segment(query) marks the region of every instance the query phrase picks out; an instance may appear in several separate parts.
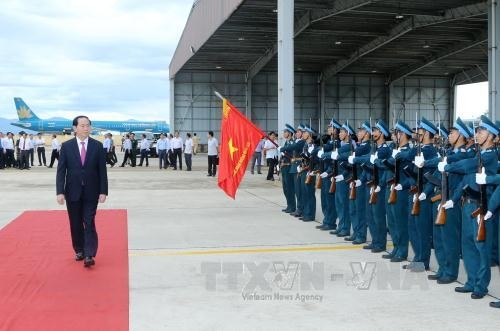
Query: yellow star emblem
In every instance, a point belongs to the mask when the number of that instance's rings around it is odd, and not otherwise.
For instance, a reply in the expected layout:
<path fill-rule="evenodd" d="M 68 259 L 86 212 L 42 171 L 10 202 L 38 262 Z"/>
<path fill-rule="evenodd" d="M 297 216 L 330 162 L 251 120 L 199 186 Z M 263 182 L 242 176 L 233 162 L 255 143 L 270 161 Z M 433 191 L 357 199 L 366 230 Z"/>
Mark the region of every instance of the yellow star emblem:
<path fill-rule="evenodd" d="M 233 161 L 233 156 L 234 152 L 238 151 L 239 149 L 233 146 L 233 143 L 232 138 L 230 138 L 228 143 L 230 155 L 230 156 Z"/>

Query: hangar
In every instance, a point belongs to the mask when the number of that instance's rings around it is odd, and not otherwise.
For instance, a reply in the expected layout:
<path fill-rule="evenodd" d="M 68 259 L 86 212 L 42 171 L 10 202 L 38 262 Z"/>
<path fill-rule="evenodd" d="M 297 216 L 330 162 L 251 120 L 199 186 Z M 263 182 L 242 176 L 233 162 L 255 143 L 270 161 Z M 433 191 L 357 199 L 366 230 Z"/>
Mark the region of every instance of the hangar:
<path fill-rule="evenodd" d="M 498 34 L 497 20 L 499 12 L 497 1 L 453 0 L 197 0 L 194 4 L 169 68 L 170 80 L 170 123 L 175 131 L 205 133 L 211 129 L 218 135 L 220 127 L 221 102 L 214 94 L 215 89 L 226 97 L 264 131 L 279 130 L 286 123 L 311 123 L 316 130 L 323 131 L 330 119 L 347 120 L 355 125 L 369 118 L 384 118 L 391 126 L 398 117 L 414 126 L 416 116 L 423 116 L 447 126 L 454 120 L 455 93 L 457 85 L 490 80 L 490 116 L 499 118 L 495 111 L 497 67 L 496 41 Z M 202 143 L 207 138 L 201 134 Z"/>

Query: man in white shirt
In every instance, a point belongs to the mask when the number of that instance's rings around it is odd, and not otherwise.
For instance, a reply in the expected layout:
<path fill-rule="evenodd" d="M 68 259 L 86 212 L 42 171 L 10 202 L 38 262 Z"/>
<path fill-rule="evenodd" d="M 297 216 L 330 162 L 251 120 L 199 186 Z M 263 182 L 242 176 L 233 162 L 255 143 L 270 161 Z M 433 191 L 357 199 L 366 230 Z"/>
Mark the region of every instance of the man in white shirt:
<path fill-rule="evenodd" d="M 276 141 L 277 135 L 273 132 L 269 133 L 269 138 L 265 141 L 264 145 L 263 150 L 266 156 L 267 163 L 269 168 L 268 169 L 267 180 L 274 181 L 274 172 L 275 166 L 277 162 L 277 148 L 275 144 L 273 143 L 277 143 Z"/>
<path fill-rule="evenodd" d="M 177 158 L 179 161 L 179 169 L 182 170 L 182 157 L 183 143 L 182 138 L 179 137 L 179 133 L 177 130 L 174 137 L 171 142 L 172 143 L 173 153 L 173 157 L 174 163 L 173 161 L 174 170 L 177 170 Z"/>
<path fill-rule="evenodd" d="M 211 176 L 215 177 L 217 169 L 218 159 L 218 142 L 216 138 L 214 138 L 214 134 L 213 131 L 209 131 L 208 134 L 208 139 L 207 143 L 208 151 L 208 175 L 206 176 Z"/>
<path fill-rule="evenodd" d="M 191 171 L 192 167 L 192 163 L 193 145 L 193 141 L 190 133 L 187 133 L 187 137 L 185 143 L 184 154 L 187 171 Z"/>
<path fill-rule="evenodd" d="M 31 141 L 28 137 L 27 133 L 23 131 L 19 133 L 21 136 L 19 140 L 19 146 L 18 146 L 20 151 L 19 164 L 19 169 L 22 170 L 26 169 L 26 170 L 30 169 L 29 162 L 29 153 L 31 146 Z"/>
<path fill-rule="evenodd" d="M 148 155 L 150 148 L 150 144 L 147 138 L 146 139 L 146 134 L 142 134 L 142 137 L 140 145 L 140 162 L 138 166 L 142 166 L 143 164 L 144 158 L 146 161 L 146 167 L 150 166 L 149 165 Z"/>
<path fill-rule="evenodd" d="M 34 143 L 37 153 L 39 164 L 39 166 L 42 166 L 42 160 L 43 162 L 43 166 L 46 166 L 45 146 L 45 139 L 43 138 L 41 133 L 38 133 L 37 138 L 36 138 Z"/>
<path fill-rule="evenodd" d="M 174 154 L 172 145 L 173 135 L 170 133 L 167 138 L 167 156 L 170 167 L 172 167 L 173 169 L 175 161 L 174 160 Z"/>
<path fill-rule="evenodd" d="M 4 137 L 2 142 L 4 157 L 4 165 L 9 168 L 13 167 L 15 163 L 14 154 L 14 144 L 13 133 L 11 132 L 7 132 L 7 137 Z"/>
<path fill-rule="evenodd" d="M 29 138 L 30 142 L 30 148 L 28 152 L 29 163 L 31 166 L 32 168 L 34 165 L 35 147 L 35 143 L 34 138 L 32 134 L 30 134 L 28 138 Z"/>
<path fill-rule="evenodd" d="M 52 136 L 51 148 L 52 148 L 50 165 L 47 167 L 52 168 L 56 159 L 59 160 L 59 153 L 61 146 L 57 139 L 57 137 L 54 133 Z"/>
<path fill-rule="evenodd" d="M 131 160 L 131 155 L 132 145 L 129 134 L 127 134 L 123 143 L 122 147 L 125 152 L 124 158 L 122 163 L 120 166 L 120 167 L 124 167 L 128 160 Z"/>
<path fill-rule="evenodd" d="M 114 167 L 115 163 L 113 159 L 112 144 L 111 136 L 109 133 L 104 136 L 106 137 L 103 143 L 103 147 L 105 151 L 106 157 L 106 162 L 112 166 L 110 167 Z"/>

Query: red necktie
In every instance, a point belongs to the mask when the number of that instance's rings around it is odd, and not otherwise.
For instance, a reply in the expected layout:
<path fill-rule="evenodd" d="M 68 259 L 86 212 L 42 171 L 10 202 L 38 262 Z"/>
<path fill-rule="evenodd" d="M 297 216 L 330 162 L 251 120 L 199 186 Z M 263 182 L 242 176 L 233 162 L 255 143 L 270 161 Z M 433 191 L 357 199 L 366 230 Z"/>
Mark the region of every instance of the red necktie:
<path fill-rule="evenodd" d="M 81 142 L 82 147 L 81 150 L 81 164 L 84 165 L 86 156 L 85 142 Z"/>

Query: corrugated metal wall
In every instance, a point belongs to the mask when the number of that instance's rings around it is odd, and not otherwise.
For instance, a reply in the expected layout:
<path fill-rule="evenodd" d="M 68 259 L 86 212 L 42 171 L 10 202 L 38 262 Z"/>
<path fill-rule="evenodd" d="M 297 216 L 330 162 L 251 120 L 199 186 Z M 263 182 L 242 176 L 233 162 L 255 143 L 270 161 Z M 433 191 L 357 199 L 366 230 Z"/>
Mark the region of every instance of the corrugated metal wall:
<path fill-rule="evenodd" d="M 447 128 L 450 126 L 450 106 L 453 102 L 449 79 L 438 78 L 416 78 L 410 77 L 395 83 L 391 90 L 390 113 L 390 126 L 394 117 L 398 118 L 398 113 L 400 113 L 399 118 L 403 119 L 409 126 L 414 127 L 417 113 L 419 118 L 423 116 L 437 124 L 440 115 L 442 125 Z M 400 110 L 404 108 L 404 112 Z"/>
<path fill-rule="evenodd" d="M 405 110 L 398 115 L 412 127 L 415 123 L 415 112 L 437 123 L 438 118 L 437 111 L 441 114 L 442 125 L 449 126 L 451 92 L 448 79 L 420 78 L 408 78 L 395 83 L 390 89 L 390 101 L 387 100 L 387 88 L 384 84 L 384 78 L 379 76 L 338 75 L 326 82 L 324 90 L 324 113 L 322 125 L 323 130 L 333 117 L 342 123 L 348 120 L 352 127 L 357 127 L 372 116 L 373 121 L 382 117 L 392 128 L 392 118 L 399 113 L 404 102 Z M 216 136 L 220 136 L 221 102 L 214 94 L 215 89 L 225 96 L 242 112 L 246 114 L 246 91 L 245 74 L 236 72 L 181 72 L 175 76 L 174 101 L 174 127 L 183 135 L 188 132 L 197 132 L 203 144 L 206 140 L 206 133 L 211 129 Z M 254 123 L 266 132 L 278 130 L 277 125 L 277 73 L 261 72 L 252 81 L 252 105 L 250 117 Z M 320 93 L 321 89 L 316 73 L 296 73 L 295 78 L 295 124 L 301 123 L 311 124 L 315 129 L 319 128 L 321 98 Z"/>

